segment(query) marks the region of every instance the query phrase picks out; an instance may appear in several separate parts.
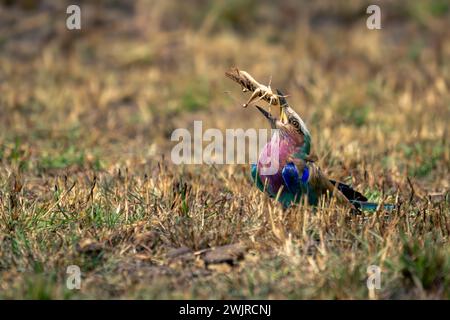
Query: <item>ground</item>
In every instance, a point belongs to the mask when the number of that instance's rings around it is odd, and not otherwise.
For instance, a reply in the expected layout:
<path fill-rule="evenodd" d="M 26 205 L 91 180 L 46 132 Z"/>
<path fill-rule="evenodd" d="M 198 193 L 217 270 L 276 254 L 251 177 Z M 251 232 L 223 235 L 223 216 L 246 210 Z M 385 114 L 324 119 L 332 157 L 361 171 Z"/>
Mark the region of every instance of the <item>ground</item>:
<path fill-rule="evenodd" d="M 77 299 L 97 298 L 214 299 L 371 299 L 450 298 L 450 130 L 450 9 L 447 1 L 344 1 L 286 1 L 276 5 L 271 1 L 116 1 L 80 2 L 82 13 L 82 31 L 68 31 L 65 24 L 67 4 L 63 1 L 1 0 L 0 11 L 0 298 Z M 248 165 L 175 165 L 171 160 L 171 134 L 176 127 L 192 129 L 194 120 L 203 120 L 203 128 L 268 128 L 264 119 L 253 109 L 240 106 L 249 97 L 223 75 L 233 65 L 246 70 L 260 81 L 289 94 L 288 101 L 307 123 L 313 138 L 313 146 L 325 174 L 348 183 L 374 200 L 396 203 L 399 208 L 389 213 L 382 211 L 357 215 L 333 203 L 325 203 L 315 209 L 304 205 L 285 210 L 250 184 Z M 375 2 L 381 6 L 382 30 L 368 30 L 366 8 Z M 69 265 L 78 265 L 81 271 L 81 290 L 70 290 L 66 285 Z M 366 284 L 370 264 L 381 267 L 381 288 L 368 290 Z"/>

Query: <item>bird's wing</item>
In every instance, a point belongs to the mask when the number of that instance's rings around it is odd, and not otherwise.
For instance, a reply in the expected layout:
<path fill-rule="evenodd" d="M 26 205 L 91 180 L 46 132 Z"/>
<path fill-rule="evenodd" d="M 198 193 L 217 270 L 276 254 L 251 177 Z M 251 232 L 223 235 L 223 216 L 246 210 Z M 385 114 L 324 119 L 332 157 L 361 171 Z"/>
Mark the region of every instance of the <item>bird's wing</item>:
<path fill-rule="evenodd" d="M 297 194 L 300 190 L 300 177 L 299 172 L 295 164 L 291 162 L 286 164 L 282 170 L 282 176 L 284 183 L 285 187 L 293 194 Z"/>
<path fill-rule="evenodd" d="M 340 190 L 328 178 L 322 173 L 320 169 L 314 162 L 309 165 L 310 169 L 310 173 L 309 184 L 312 189 L 319 195 L 327 194 L 332 195 L 338 200 L 338 202 L 349 206 L 354 209 L 354 206 Z"/>
<path fill-rule="evenodd" d="M 310 175 L 310 171 L 309 166 L 302 160 L 293 162 L 288 162 L 284 167 L 282 171 L 282 175 L 284 184 L 289 191 L 292 196 L 292 200 L 295 202 L 299 202 L 302 196 L 306 195 L 309 205 L 315 205 L 318 203 L 318 199 L 316 191 L 312 189 L 309 183 Z"/>

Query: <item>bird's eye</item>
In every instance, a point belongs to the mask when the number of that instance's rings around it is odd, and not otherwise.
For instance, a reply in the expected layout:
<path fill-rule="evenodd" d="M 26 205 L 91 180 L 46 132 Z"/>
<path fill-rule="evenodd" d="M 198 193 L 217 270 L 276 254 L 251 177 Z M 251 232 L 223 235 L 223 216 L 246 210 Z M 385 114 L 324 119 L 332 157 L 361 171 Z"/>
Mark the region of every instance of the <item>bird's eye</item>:
<path fill-rule="evenodd" d="M 289 121 L 294 127 L 299 128 L 299 122 L 294 118 L 290 118 Z"/>

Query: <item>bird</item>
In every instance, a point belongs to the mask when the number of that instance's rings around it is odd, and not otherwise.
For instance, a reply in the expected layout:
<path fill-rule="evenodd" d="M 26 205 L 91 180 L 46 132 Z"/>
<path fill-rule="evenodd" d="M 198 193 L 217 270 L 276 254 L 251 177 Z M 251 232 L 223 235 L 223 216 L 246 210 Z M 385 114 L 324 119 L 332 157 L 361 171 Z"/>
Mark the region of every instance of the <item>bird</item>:
<path fill-rule="evenodd" d="M 277 97 L 279 101 L 280 115 L 278 119 L 269 112 L 255 104 L 255 106 L 269 122 L 273 132 L 269 142 L 263 147 L 258 159 L 257 163 L 251 164 L 251 178 L 256 186 L 271 197 L 277 199 L 285 209 L 306 200 L 309 205 L 316 206 L 319 202 L 320 197 L 325 195 L 334 196 L 339 203 L 347 205 L 356 212 L 367 211 L 376 211 L 379 206 L 387 211 L 392 211 L 395 205 L 369 202 L 365 196 L 348 185 L 329 178 L 323 173 L 317 163 L 317 157 L 311 153 L 311 135 L 306 125 L 302 119 L 289 105 L 284 95 L 277 89 Z"/>

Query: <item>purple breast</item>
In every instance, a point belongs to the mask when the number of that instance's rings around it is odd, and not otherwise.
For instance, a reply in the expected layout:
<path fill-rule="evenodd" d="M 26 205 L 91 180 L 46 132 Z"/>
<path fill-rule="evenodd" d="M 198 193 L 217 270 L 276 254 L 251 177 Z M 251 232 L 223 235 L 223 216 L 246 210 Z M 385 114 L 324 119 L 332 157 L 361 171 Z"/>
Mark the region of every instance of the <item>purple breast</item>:
<path fill-rule="evenodd" d="M 258 169 L 259 175 L 263 184 L 267 183 L 268 191 L 275 195 L 283 184 L 283 179 L 281 174 L 282 170 L 288 159 L 295 151 L 297 149 L 293 140 L 288 137 L 280 137 L 275 133 L 272 137 L 270 142 L 265 145 L 260 155 L 258 162 Z"/>

